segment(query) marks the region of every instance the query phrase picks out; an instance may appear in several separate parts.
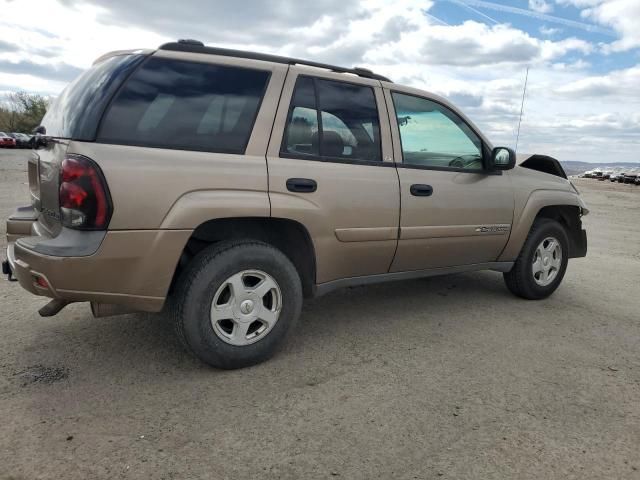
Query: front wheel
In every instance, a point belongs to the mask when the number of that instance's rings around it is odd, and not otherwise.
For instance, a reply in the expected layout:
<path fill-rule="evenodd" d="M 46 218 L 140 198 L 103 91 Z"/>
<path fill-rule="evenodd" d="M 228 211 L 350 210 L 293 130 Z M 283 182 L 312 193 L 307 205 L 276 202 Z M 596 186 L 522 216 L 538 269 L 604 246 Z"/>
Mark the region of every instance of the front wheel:
<path fill-rule="evenodd" d="M 509 290 L 517 296 L 527 299 L 542 299 L 551 295 L 558 287 L 566 271 L 568 260 L 568 237 L 562 225 L 555 220 L 540 218 L 535 221 L 518 258 L 512 270 L 504 274 L 504 279 Z"/>
<path fill-rule="evenodd" d="M 302 287 L 297 271 L 289 259 L 281 252 L 268 244 L 248 240 L 244 241 L 222 242 L 205 249 L 194 258 L 187 269 L 181 276 L 173 300 L 173 313 L 177 332 L 184 345 L 199 359 L 212 366 L 225 369 L 241 368 L 259 363 L 271 357 L 281 345 L 299 316 L 302 303 Z"/>

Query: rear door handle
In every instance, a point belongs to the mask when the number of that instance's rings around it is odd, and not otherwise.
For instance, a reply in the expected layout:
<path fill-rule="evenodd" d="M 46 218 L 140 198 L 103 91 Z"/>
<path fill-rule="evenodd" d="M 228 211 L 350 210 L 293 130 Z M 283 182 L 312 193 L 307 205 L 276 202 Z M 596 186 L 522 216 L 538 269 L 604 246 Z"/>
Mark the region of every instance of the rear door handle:
<path fill-rule="evenodd" d="M 421 184 L 413 184 L 410 188 L 410 193 L 414 196 L 431 196 L 433 192 L 433 188 L 431 185 Z"/>
<path fill-rule="evenodd" d="M 292 192 L 307 193 L 311 193 L 317 191 L 317 184 L 315 180 L 304 178 L 289 178 L 286 182 L 287 189 Z"/>

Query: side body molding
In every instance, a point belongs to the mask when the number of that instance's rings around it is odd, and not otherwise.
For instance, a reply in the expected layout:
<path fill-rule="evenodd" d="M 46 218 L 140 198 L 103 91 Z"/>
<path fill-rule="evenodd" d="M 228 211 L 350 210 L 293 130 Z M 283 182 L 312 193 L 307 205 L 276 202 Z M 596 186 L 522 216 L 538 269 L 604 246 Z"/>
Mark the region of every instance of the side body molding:
<path fill-rule="evenodd" d="M 573 192 L 561 190 L 543 189 L 532 191 L 529 197 L 520 201 L 516 200 L 516 209 L 510 237 L 507 244 L 498 261 L 502 262 L 507 261 L 513 261 L 517 258 L 531 228 L 536 216 L 541 209 L 545 207 L 566 205 L 579 207 L 583 211 L 588 212 L 585 204 L 579 195 Z"/>

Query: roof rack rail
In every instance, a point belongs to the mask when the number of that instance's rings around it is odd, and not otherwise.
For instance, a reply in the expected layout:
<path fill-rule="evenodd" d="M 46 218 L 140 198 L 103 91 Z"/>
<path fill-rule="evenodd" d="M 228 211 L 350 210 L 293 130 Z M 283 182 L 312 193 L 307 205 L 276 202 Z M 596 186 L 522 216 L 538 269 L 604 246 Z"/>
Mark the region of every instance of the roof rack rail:
<path fill-rule="evenodd" d="M 349 68 L 305 60 L 282 56 L 239 50 L 205 46 L 202 42 L 190 39 L 166 43 L 160 46 L 159 50 L 177 51 L 195 53 L 201 53 L 242 58 L 258 60 L 291 65 L 305 65 L 329 70 L 334 72 L 343 73 L 350 73 L 364 78 L 368 78 L 388 82 L 392 82 L 388 78 L 375 73 L 368 69 L 357 67 L 353 68 Z"/>

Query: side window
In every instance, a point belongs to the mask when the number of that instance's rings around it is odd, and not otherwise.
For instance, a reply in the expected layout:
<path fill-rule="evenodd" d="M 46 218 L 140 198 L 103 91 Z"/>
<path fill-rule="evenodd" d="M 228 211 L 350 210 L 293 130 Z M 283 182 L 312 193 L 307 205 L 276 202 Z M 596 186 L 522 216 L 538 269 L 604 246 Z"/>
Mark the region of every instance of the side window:
<path fill-rule="evenodd" d="M 321 157 L 331 160 L 381 161 L 379 118 L 373 88 L 343 82 L 300 76 L 297 81 L 289 112 L 281 153 L 292 155 L 301 158 Z"/>
<path fill-rule="evenodd" d="M 97 141 L 108 143 L 119 143 L 155 147 L 230 153 L 244 153 L 270 76 L 269 72 L 229 66 L 206 64 L 150 57 L 130 78 L 118 94 L 104 118 Z"/>
<path fill-rule="evenodd" d="M 284 142 L 284 146 L 283 150 L 289 153 L 318 156 L 319 152 L 318 138 L 319 134 L 315 89 L 313 80 L 309 77 L 300 77 L 297 81 L 290 108 Z"/>
<path fill-rule="evenodd" d="M 482 153 L 482 143 L 480 139 L 460 117 L 447 108 L 435 102 L 423 98 L 397 93 L 392 93 L 400 133 L 404 164 L 432 167 L 443 167 L 473 170 L 479 170 L 483 168 Z"/>

